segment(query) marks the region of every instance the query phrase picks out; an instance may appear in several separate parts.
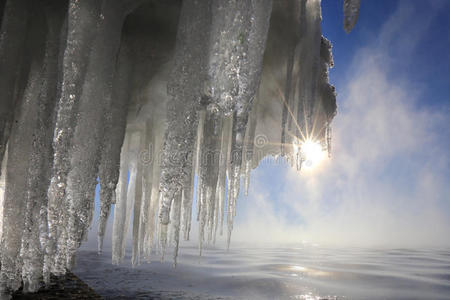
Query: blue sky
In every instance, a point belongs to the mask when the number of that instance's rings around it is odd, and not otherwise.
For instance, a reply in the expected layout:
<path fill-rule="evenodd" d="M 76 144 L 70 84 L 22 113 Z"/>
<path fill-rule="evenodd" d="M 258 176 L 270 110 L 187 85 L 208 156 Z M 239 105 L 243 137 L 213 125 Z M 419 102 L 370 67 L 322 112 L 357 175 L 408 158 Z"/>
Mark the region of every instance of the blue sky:
<path fill-rule="evenodd" d="M 362 0 L 360 16 L 356 28 L 348 35 L 343 30 L 342 1 L 324 0 L 322 4 L 323 34 L 332 41 L 335 66 L 330 72 L 330 78 L 338 93 L 338 114 L 333 123 L 334 134 L 332 159 L 325 162 L 314 172 L 299 174 L 286 165 L 262 165 L 253 172 L 249 197 L 240 197 L 238 204 L 237 224 L 234 234 L 234 242 L 253 240 L 263 242 L 297 242 L 303 240 L 326 244 L 342 245 L 407 246 L 450 244 L 450 178 L 448 149 L 450 149 L 450 50 L 450 1 L 394 0 L 374 1 Z"/>
<path fill-rule="evenodd" d="M 391 39 L 386 49 L 388 53 L 391 77 L 406 77 L 409 82 L 420 88 L 424 98 L 425 106 L 433 106 L 448 105 L 448 97 L 450 90 L 448 70 L 450 69 L 450 30 L 450 2 L 446 0 L 401 0 L 397 1 L 389 0 L 379 1 L 363 0 L 359 19 L 357 25 L 351 33 L 347 35 L 342 29 L 342 1 L 323 0 L 322 4 L 323 26 L 323 34 L 333 42 L 333 50 L 335 62 L 335 69 L 331 71 L 330 78 L 340 92 L 346 84 L 346 78 L 352 70 L 347 67 L 355 60 L 355 56 L 361 48 L 380 43 L 376 41 L 385 27 L 392 27 Z M 398 12 L 398 18 L 393 16 Z M 345 101 L 341 97 L 338 101 Z"/>

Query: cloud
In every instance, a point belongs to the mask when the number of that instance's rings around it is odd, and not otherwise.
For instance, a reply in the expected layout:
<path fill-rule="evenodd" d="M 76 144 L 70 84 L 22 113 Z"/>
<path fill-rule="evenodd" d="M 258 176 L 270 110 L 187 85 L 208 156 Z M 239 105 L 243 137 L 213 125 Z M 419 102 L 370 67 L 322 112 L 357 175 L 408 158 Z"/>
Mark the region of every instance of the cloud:
<path fill-rule="evenodd" d="M 333 123 L 333 157 L 314 172 L 300 174 L 291 169 L 285 169 L 283 176 L 286 183 L 274 200 L 267 197 L 269 187 L 263 181 L 254 185 L 244 211 L 238 211 L 240 224 L 235 228 L 235 240 L 240 241 L 259 240 L 268 241 L 272 240 L 288 242 L 306 240 L 321 243 L 343 245 L 389 245 L 406 246 L 450 244 L 450 204 L 448 138 L 448 107 L 441 107 L 441 111 L 434 111 L 420 104 L 427 99 L 418 86 L 412 85 L 400 70 L 393 69 L 393 60 L 399 58 L 398 52 L 405 51 L 404 64 L 412 59 L 414 48 L 426 32 L 438 5 L 411 25 L 411 21 L 420 13 L 403 3 L 383 27 L 377 40 L 357 51 L 346 85 L 339 92 L 339 112 Z M 257 179 L 260 170 L 255 170 Z"/>

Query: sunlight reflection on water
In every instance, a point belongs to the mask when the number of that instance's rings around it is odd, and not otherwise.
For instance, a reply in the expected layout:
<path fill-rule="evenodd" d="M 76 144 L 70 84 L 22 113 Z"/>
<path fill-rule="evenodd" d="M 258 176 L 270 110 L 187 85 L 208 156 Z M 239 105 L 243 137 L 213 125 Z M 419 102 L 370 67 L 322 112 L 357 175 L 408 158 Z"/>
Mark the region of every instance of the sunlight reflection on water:
<path fill-rule="evenodd" d="M 157 261 L 134 268 L 127 263 L 120 266 L 111 265 L 110 252 L 99 256 L 93 251 L 81 250 L 78 259 L 78 264 L 74 271 L 77 275 L 107 299 L 290 299 L 305 299 L 309 300 L 326 299 L 449 299 L 450 291 L 450 251 L 446 249 L 434 250 L 390 249 L 337 249 L 318 247 L 252 248 L 232 249 L 228 252 L 220 248 L 206 250 L 200 261 L 195 247 L 182 248 L 178 266 L 173 270 L 171 261 L 161 262 Z"/>

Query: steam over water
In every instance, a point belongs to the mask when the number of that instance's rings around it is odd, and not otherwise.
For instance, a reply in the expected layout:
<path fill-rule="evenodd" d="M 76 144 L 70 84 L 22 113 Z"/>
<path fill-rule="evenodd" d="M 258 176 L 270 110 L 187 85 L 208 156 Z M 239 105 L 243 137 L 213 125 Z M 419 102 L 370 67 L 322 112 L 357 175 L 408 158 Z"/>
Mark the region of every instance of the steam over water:
<path fill-rule="evenodd" d="M 74 273 L 107 299 L 345 299 L 450 299 L 450 249 L 429 249 L 425 250 L 407 249 L 327 248 L 319 246 L 310 246 L 300 245 L 296 247 L 276 248 L 234 248 L 229 251 L 217 248 L 205 251 L 199 262 L 198 251 L 196 247 L 182 248 L 178 266 L 174 269 L 170 260 L 162 263 L 158 261 L 142 265 L 133 269 L 129 263 L 118 266 L 111 266 L 109 252 L 99 256 L 95 251 L 81 250 Z"/>

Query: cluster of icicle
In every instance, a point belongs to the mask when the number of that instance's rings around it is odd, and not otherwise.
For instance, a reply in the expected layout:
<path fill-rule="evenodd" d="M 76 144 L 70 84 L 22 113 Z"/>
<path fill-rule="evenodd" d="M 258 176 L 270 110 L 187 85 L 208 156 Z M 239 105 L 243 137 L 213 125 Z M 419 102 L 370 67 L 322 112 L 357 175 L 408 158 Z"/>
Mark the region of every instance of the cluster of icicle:
<path fill-rule="evenodd" d="M 95 191 L 98 178 L 100 182 L 100 211 L 98 223 L 99 250 L 101 250 L 108 217 L 114 203 L 112 247 L 113 263 L 119 263 L 124 259 L 127 232 L 131 223 L 133 249 L 132 264 L 139 264 L 142 259 L 149 260 L 152 249 L 164 252 L 167 244 L 173 243 L 176 264 L 180 235 L 188 241 L 193 214 L 199 223 L 199 243 L 214 242 L 225 226 L 228 243 L 231 235 L 242 174 L 248 190 L 249 172 L 267 155 L 282 155 L 301 167 L 298 144 L 306 138 L 317 140 L 327 149 L 330 144 L 330 123 L 336 111 L 335 90 L 328 83 L 328 68 L 332 66 L 331 43 L 321 35 L 321 0 L 217 0 L 9 0 L 1 7 L 0 60 L 0 217 L 1 253 L 0 292 L 5 297 L 22 285 L 25 291 L 36 292 L 42 282 L 49 283 L 50 274 L 61 275 L 73 266 L 76 251 L 86 237 L 93 219 Z M 345 30 L 350 31 L 358 16 L 359 1 L 345 1 Z M 196 191 L 196 209 L 192 211 Z M 194 179 L 199 187 L 194 191 Z"/>

